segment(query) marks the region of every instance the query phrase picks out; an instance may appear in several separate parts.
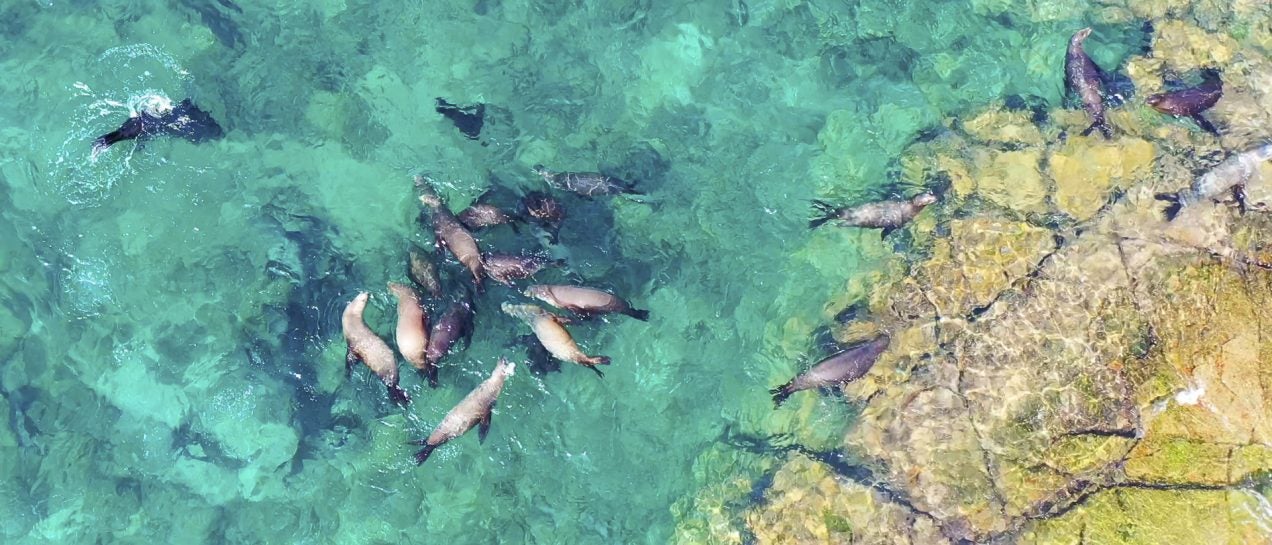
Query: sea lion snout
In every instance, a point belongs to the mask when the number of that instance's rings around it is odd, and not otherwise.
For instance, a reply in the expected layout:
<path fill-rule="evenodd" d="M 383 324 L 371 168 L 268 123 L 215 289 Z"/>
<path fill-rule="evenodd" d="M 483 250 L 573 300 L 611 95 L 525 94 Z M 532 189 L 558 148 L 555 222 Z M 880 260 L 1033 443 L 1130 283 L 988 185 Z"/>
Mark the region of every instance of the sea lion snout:
<path fill-rule="evenodd" d="M 926 206 L 937 202 L 936 196 L 930 192 L 925 192 L 915 196 L 912 200 L 912 204 L 919 206 Z"/>
<path fill-rule="evenodd" d="M 1073 40 L 1078 41 L 1082 41 L 1086 39 L 1092 32 L 1092 27 L 1087 27 L 1077 31 L 1073 36 Z"/>

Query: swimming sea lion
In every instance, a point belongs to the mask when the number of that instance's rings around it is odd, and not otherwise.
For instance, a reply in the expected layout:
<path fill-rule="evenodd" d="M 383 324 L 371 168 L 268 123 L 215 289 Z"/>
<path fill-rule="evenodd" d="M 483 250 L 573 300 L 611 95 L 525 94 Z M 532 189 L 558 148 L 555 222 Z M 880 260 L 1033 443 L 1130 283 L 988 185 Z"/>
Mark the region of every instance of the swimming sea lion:
<path fill-rule="evenodd" d="M 390 282 L 387 287 L 398 299 L 397 313 L 398 317 L 396 329 L 396 340 L 399 352 L 413 367 L 429 376 L 429 366 L 425 357 L 425 353 L 428 341 L 427 324 L 427 317 L 421 304 L 420 298 L 414 289 L 403 284 Z"/>
<path fill-rule="evenodd" d="M 450 103 L 441 97 L 437 97 L 435 110 L 451 121 L 468 139 L 477 139 L 484 124 L 484 117 L 485 105 L 481 103 L 465 107 L 461 107 Z"/>
<path fill-rule="evenodd" d="M 1154 198 L 1171 203 L 1163 211 L 1167 221 L 1173 220 L 1184 207 L 1220 197 L 1224 193 L 1231 193 L 1243 213 L 1246 211 L 1244 190 L 1246 184 L 1257 172 L 1261 163 L 1272 158 L 1272 144 L 1266 144 L 1231 156 L 1203 175 L 1194 180 L 1188 188 L 1175 193 L 1157 193 Z"/>
<path fill-rule="evenodd" d="M 601 377 L 605 376 L 596 366 L 610 364 L 610 358 L 605 356 L 588 356 L 582 351 L 562 324 L 569 321 L 550 313 L 535 305 L 520 305 L 504 303 L 501 307 L 504 312 L 531 325 L 534 333 L 539 342 L 557 359 L 582 365 L 596 372 Z"/>
<path fill-rule="evenodd" d="M 1067 50 L 1065 70 L 1067 87 L 1078 94 L 1085 110 L 1093 118 L 1093 123 L 1080 134 L 1087 136 L 1092 130 L 1098 128 L 1107 140 L 1112 136 L 1110 127 L 1106 124 L 1102 88 L 1102 74 L 1100 69 L 1083 50 L 1083 43 L 1093 30 L 1088 27 L 1078 31 L 1072 36 Z"/>
<path fill-rule="evenodd" d="M 806 371 L 798 375 L 787 383 L 777 388 L 770 390 L 776 407 L 780 406 L 790 395 L 798 391 L 847 383 L 860 378 L 868 372 L 878 358 L 888 346 L 890 339 L 889 335 L 883 334 L 871 340 L 834 354 L 822 360 Z"/>
<path fill-rule="evenodd" d="M 162 135 L 179 136 L 193 143 L 200 143 L 207 140 L 220 138 L 224 135 L 223 130 L 211 116 L 197 107 L 187 98 L 174 107 L 149 111 L 144 110 L 132 116 L 116 130 L 101 136 L 94 141 L 92 147 L 92 157 L 96 157 L 117 142 L 132 139 L 143 139 Z M 165 103 L 171 107 L 170 102 L 165 99 Z"/>
<path fill-rule="evenodd" d="M 816 213 L 825 214 L 810 221 L 809 228 L 816 228 L 830 220 L 839 220 L 843 226 L 854 226 L 872 228 L 882 228 L 881 236 L 885 237 L 911 220 L 928 205 L 936 202 L 937 198 L 931 192 L 923 192 L 906 201 L 890 200 L 868 203 L 854 207 L 836 207 L 823 201 L 814 200 L 813 205 Z"/>
<path fill-rule="evenodd" d="M 502 357 L 491 375 L 468 394 L 452 409 L 446 415 L 427 438 L 411 442 L 424 447 L 413 456 L 417 465 L 422 464 L 436 448 L 478 426 L 479 442 L 484 442 L 491 424 L 492 410 L 507 378 L 515 374 L 515 365 Z"/>
<path fill-rule="evenodd" d="M 623 194 L 642 194 L 628 183 L 620 179 L 595 172 L 553 172 L 548 170 L 542 165 L 534 165 L 533 170 L 552 186 L 564 190 L 576 193 L 585 197 L 601 196 Z"/>
<path fill-rule="evenodd" d="M 542 192 L 532 191 L 521 198 L 518 203 L 518 213 L 523 216 L 535 219 L 542 224 L 550 236 L 550 242 L 556 243 L 561 225 L 566 215 L 564 206 L 557 200 Z"/>
<path fill-rule="evenodd" d="M 437 387 L 437 365 L 459 339 L 465 340 L 465 348 L 470 343 L 473 332 L 473 313 L 472 304 L 467 295 L 464 299 L 453 302 L 443 315 L 434 325 L 429 335 L 425 353 L 425 359 L 428 369 L 427 374 L 430 387 Z"/>
<path fill-rule="evenodd" d="M 1222 82 L 1217 72 L 1213 71 L 1206 71 L 1203 82 L 1200 86 L 1150 96 L 1145 100 L 1149 105 L 1160 112 L 1180 117 L 1191 117 L 1203 130 L 1219 136 L 1218 130 L 1200 114 L 1215 105 L 1223 95 Z"/>
<path fill-rule="evenodd" d="M 474 203 L 457 215 L 460 222 L 470 229 L 475 230 L 498 225 L 507 224 L 515 232 L 520 232 L 515 223 L 520 219 L 491 204 L 479 203 Z"/>
<path fill-rule="evenodd" d="M 412 282 L 428 293 L 430 297 L 439 298 L 442 294 L 441 284 L 434 264 L 424 251 L 412 244 L 408 251 L 408 276 Z"/>
<path fill-rule="evenodd" d="M 491 279 L 511 287 L 512 281 L 529 278 L 544 268 L 551 266 L 561 267 L 565 265 L 564 260 L 553 260 L 539 256 L 521 256 L 493 253 L 488 253 L 483 256 L 483 261 L 486 273 Z"/>
<path fill-rule="evenodd" d="M 624 314 L 642 321 L 648 321 L 649 311 L 634 308 L 625 300 L 608 292 L 584 287 L 564 285 L 532 285 L 523 291 L 526 296 L 533 297 L 559 308 L 565 309 L 582 316 L 590 316 L 615 312 Z"/>
<path fill-rule="evenodd" d="M 373 371 L 387 387 L 391 399 L 398 404 L 404 405 L 410 401 L 409 396 L 398 385 L 399 379 L 396 360 L 391 348 L 364 323 L 363 314 L 370 294 L 366 292 L 361 292 L 346 307 L 342 315 L 343 335 L 347 343 L 346 364 L 346 374 L 350 373 L 355 365 L 360 361 Z"/>
<path fill-rule="evenodd" d="M 482 291 L 483 266 L 481 253 L 474 237 L 445 205 L 423 176 L 415 176 L 415 184 L 420 193 L 419 201 L 432 210 L 432 222 L 438 246 L 447 248 L 471 273 L 477 290 Z"/>

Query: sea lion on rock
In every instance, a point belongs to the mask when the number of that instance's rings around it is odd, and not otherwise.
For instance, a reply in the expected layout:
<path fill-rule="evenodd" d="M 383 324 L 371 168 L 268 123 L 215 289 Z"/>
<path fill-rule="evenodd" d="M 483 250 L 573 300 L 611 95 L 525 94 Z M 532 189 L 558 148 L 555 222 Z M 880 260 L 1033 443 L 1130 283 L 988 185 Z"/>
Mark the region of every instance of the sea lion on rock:
<path fill-rule="evenodd" d="M 534 165 L 533 170 L 542 177 L 549 185 L 562 190 L 569 191 L 587 197 L 627 194 L 642 194 L 633 188 L 633 185 L 620 179 L 595 172 L 553 172 L 547 169 L 542 165 Z"/>
<path fill-rule="evenodd" d="M 852 347 L 825 358 L 806 371 L 798 375 L 787 383 L 770 391 L 776 407 L 780 406 L 790 395 L 798 391 L 842 384 L 861 378 L 870 370 L 878 358 L 888 346 L 890 339 L 889 335 L 883 334 L 869 341 Z"/>
<path fill-rule="evenodd" d="M 565 260 L 552 260 L 544 257 L 532 255 L 526 256 L 521 256 L 493 253 L 489 253 L 482 256 L 486 274 L 492 279 L 505 285 L 512 286 L 512 281 L 529 278 L 548 266 L 565 267 Z"/>
<path fill-rule="evenodd" d="M 578 346 L 563 325 L 569 321 L 550 313 L 535 305 L 518 305 L 504 302 L 501 308 L 506 313 L 530 324 L 537 339 L 555 358 L 579 364 L 591 369 L 603 378 L 603 373 L 595 366 L 610 364 L 610 358 L 605 356 L 588 356 Z"/>
<path fill-rule="evenodd" d="M 1084 51 L 1083 43 L 1093 30 L 1088 27 L 1078 31 L 1072 36 L 1067 49 L 1065 70 L 1067 87 L 1078 95 L 1086 112 L 1091 116 L 1093 123 L 1081 133 L 1084 137 L 1095 129 L 1099 129 L 1106 140 L 1113 136 L 1105 118 L 1105 107 L 1103 99 L 1101 70 Z"/>
<path fill-rule="evenodd" d="M 351 373 L 353 367 L 360 361 L 373 371 L 387 387 L 391 399 L 398 404 L 404 405 L 410 401 L 409 396 L 398 385 L 399 379 L 396 360 L 391 348 L 364 323 L 363 314 L 370 294 L 366 292 L 361 292 L 346 307 L 342 315 L 342 323 L 343 335 L 347 343 L 346 362 L 346 374 Z"/>
<path fill-rule="evenodd" d="M 1157 193 L 1154 198 L 1171 203 L 1163 210 L 1165 218 L 1169 221 L 1174 219 L 1183 208 L 1209 200 L 1215 200 L 1225 193 L 1230 193 L 1236 200 L 1242 212 L 1246 211 L 1244 187 L 1258 171 L 1261 163 L 1272 158 L 1272 144 L 1265 144 L 1231 156 L 1209 171 L 1192 182 L 1188 188 L 1175 193 Z"/>
<path fill-rule="evenodd" d="M 814 211 L 824 215 L 810 221 L 809 227 L 814 229 L 831 220 L 839 220 L 842 225 L 872 228 L 882 228 L 881 236 L 886 236 L 910 221 L 927 206 L 936 202 L 937 198 L 930 192 L 923 192 L 906 201 L 890 200 L 868 203 L 854 207 L 836 207 L 823 201 L 813 200 Z"/>
<path fill-rule="evenodd" d="M 427 438 L 411 442 L 424 447 L 413 456 L 417 465 L 422 464 L 436 448 L 478 426 L 479 442 L 484 442 L 490 427 L 493 408 L 507 378 L 515 374 L 515 365 L 502 357 L 491 375 L 468 394 L 452 409 L 446 415 Z"/>
<path fill-rule="evenodd" d="M 430 333 L 425 351 L 426 373 L 430 387 L 437 387 L 437 365 L 459 339 L 465 340 L 465 347 L 470 343 L 473 332 L 473 312 L 471 300 L 466 296 L 463 300 L 454 301 L 433 327 Z"/>
<path fill-rule="evenodd" d="M 423 250 L 412 244 L 408 251 L 408 276 L 412 282 L 428 293 L 430 297 L 439 298 L 442 294 L 441 283 L 435 265 Z"/>
<path fill-rule="evenodd" d="M 1204 130 L 1218 136 L 1220 131 L 1200 114 L 1215 105 L 1223 94 L 1222 82 L 1217 72 L 1210 70 L 1203 75 L 1204 82 L 1200 86 L 1150 96 L 1146 100 L 1147 104 L 1160 112 L 1180 117 L 1188 117 L 1192 119 Z"/>
<path fill-rule="evenodd" d="M 421 304 L 419 294 L 411 287 L 398 283 L 389 283 L 388 288 L 398 299 L 397 313 L 396 340 L 399 352 L 413 367 L 427 375 L 429 367 L 425 357 L 425 353 L 428 341 L 427 324 L 427 317 Z"/>
<path fill-rule="evenodd" d="M 649 310 L 634 309 L 626 300 L 607 292 L 586 287 L 563 285 L 532 285 L 524 290 L 524 294 L 559 308 L 565 309 L 581 316 L 591 316 L 609 313 L 621 313 L 642 321 L 648 321 Z"/>
<path fill-rule="evenodd" d="M 423 205 L 432 210 L 432 223 L 438 246 L 446 248 L 469 270 L 473 277 L 473 282 L 479 292 L 482 291 L 483 266 L 481 253 L 475 238 L 446 206 L 430 185 L 429 181 L 422 176 L 415 176 L 415 184 L 420 193 L 419 200 Z"/>
<path fill-rule="evenodd" d="M 131 139 L 141 140 L 160 135 L 179 136 L 195 144 L 214 139 L 221 138 L 224 133 L 219 124 L 206 112 L 198 108 L 187 98 L 174 107 L 168 99 L 163 99 L 160 108 L 145 109 L 133 115 L 116 130 L 101 136 L 94 141 L 92 147 L 92 157 L 95 158 L 115 143 Z"/>

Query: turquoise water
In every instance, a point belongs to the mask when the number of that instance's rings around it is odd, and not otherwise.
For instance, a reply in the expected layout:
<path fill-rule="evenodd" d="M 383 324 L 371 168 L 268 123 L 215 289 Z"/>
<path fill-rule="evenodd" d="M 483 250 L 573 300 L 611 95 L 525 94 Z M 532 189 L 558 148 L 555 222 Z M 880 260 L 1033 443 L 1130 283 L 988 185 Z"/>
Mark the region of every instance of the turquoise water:
<path fill-rule="evenodd" d="M 730 428 L 779 430 L 812 421 L 801 433 L 826 441 L 842 432 L 841 404 L 809 395 L 774 413 L 767 392 L 818 353 L 811 338 L 853 297 L 850 281 L 904 242 L 854 230 L 807 231 L 808 199 L 857 200 L 913 192 L 920 181 L 900 179 L 895 158 L 906 145 L 945 118 L 1015 94 L 1060 103 L 1063 46 L 1072 30 L 1091 23 L 1080 7 L 1036 3 L 1018 14 L 995 2 L 700 2 L 678 7 L 647 2 L 279 2 L 267 7 L 217 0 L 9 3 L 1 7 L 0 126 L 4 311 L 0 384 L 8 418 L 0 429 L 0 537 L 15 543 L 665 543 L 676 525 L 671 506 L 706 485 L 693 463 Z M 368 324 L 389 339 L 395 314 L 385 283 L 404 280 L 405 244 L 430 239 L 417 222 L 410 175 L 432 174 L 456 211 L 493 184 L 514 192 L 545 189 L 530 169 L 538 162 L 558 170 L 605 170 L 637 182 L 646 199 L 565 200 L 570 209 L 556 253 L 572 266 L 539 279 L 581 281 L 615 290 L 654 315 L 647 324 L 622 317 L 572 328 L 585 350 L 614 358 L 603 380 L 574 366 L 540 377 L 522 367 L 504 389 L 486 444 L 462 436 L 417 469 L 405 441 L 422 436 L 505 355 L 525 362 L 515 338 L 529 331 L 497 308 L 520 295 L 497 286 L 479 299 L 475 344 L 447 361 L 437 391 L 402 373 L 414 403 L 398 410 L 364 368 L 345 380 L 338 313 L 360 289 L 373 292 Z M 192 98 L 226 127 L 226 139 L 198 146 L 172 138 L 117 145 L 95 161 L 88 156 L 92 139 L 118 126 L 144 96 Z M 489 105 L 481 142 L 469 141 L 433 110 L 434 98 Z M 1107 67 L 1142 46 L 1136 25 L 1098 25 L 1092 55 Z M 535 247 L 534 239 L 497 229 L 481 236 L 483 244 L 508 251 Z"/>

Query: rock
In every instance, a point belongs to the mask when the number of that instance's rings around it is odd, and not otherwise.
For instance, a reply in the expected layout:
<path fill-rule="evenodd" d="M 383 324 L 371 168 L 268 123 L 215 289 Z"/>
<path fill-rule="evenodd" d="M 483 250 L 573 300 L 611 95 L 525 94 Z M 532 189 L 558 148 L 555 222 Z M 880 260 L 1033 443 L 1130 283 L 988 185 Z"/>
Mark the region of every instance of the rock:
<path fill-rule="evenodd" d="M 976 180 L 977 192 L 985 198 L 1003 207 L 1025 213 L 1043 213 L 1048 209 L 1046 200 L 1049 192 L 1041 173 L 1041 151 L 1034 149 L 1002 152 L 988 151 L 978 154 L 975 162 L 977 169 Z"/>
<path fill-rule="evenodd" d="M 1129 187 L 1139 177 L 1148 174 L 1155 155 L 1155 145 L 1142 139 L 1116 135 L 1112 142 L 1104 141 L 1098 134 L 1094 133 L 1088 137 L 1071 136 L 1064 145 L 1052 152 L 1048 159 L 1049 174 L 1055 184 L 1055 200 L 1058 208 L 1079 221 L 1088 219 L 1107 202 L 1112 189 Z"/>
<path fill-rule="evenodd" d="M 1166 67 L 1180 73 L 1184 73 L 1205 68 L 1221 68 L 1227 66 L 1234 58 L 1238 45 L 1234 39 L 1222 34 L 1210 33 L 1180 20 L 1169 20 L 1157 27 L 1153 43 L 1154 56 L 1162 58 Z M 1153 8 L 1159 10 L 1161 6 Z"/>
<path fill-rule="evenodd" d="M 995 219 L 991 217 L 979 217 L 963 220 L 954 220 L 949 223 L 950 237 L 937 240 L 930 259 L 919 265 L 913 276 L 931 298 L 931 302 L 917 302 L 918 306 L 934 304 L 940 316 L 961 317 L 987 305 L 1016 279 L 1023 277 L 1053 245 L 1050 234 L 1044 229 L 1021 223 Z"/>
<path fill-rule="evenodd" d="M 1044 144 L 1044 138 L 1041 132 L 1031 119 L 1032 113 L 1025 110 L 1006 110 L 996 105 L 962 122 L 961 129 L 974 140 L 984 144 L 1011 144 L 1029 146 L 1039 146 Z"/>

